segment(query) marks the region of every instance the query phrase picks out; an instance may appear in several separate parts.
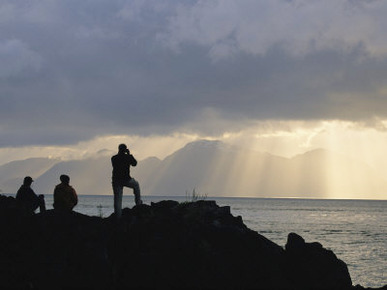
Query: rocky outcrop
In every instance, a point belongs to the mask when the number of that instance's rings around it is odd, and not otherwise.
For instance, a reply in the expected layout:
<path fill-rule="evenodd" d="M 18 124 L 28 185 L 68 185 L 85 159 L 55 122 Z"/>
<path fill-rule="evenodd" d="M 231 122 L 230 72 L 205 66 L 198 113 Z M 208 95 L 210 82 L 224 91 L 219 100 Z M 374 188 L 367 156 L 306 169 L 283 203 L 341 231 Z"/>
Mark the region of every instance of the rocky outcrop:
<path fill-rule="evenodd" d="M 335 256 L 333 252 L 325 249 L 318 243 L 306 243 L 300 236 L 290 233 L 285 249 L 245 226 L 241 217 L 234 217 L 230 212 L 230 207 L 220 207 L 213 201 L 203 201 L 180 203 L 170 200 L 124 209 L 121 220 L 117 223 L 114 214 L 107 218 L 91 217 L 79 213 L 50 210 L 42 214 L 27 216 L 17 209 L 12 198 L 0 196 L 0 288 L 19 287 L 31 289 L 66 289 L 71 288 L 114 289 L 156 288 L 183 289 L 351 289 L 352 285 L 346 264 Z"/>
<path fill-rule="evenodd" d="M 330 250 L 324 249 L 321 244 L 317 242 L 311 243 L 306 243 L 302 237 L 294 233 L 289 233 L 287 241 L 285 254 L 287 277 L 290 278 L 297 288 L 328 289 L 340 289 L 352 284 L 350 276 L 346 265 L 342 260 L 338 259 L 334 253 Z"/>

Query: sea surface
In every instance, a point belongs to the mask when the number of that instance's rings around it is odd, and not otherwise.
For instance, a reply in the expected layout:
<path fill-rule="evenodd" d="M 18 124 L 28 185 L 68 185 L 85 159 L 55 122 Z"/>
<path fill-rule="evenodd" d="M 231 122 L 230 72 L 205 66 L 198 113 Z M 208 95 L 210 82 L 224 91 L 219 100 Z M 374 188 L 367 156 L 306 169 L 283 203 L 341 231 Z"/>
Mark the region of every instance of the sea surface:
<path fill-rule="evenodd" d="M 360 284 L 365 287 L 380 287 L 387 284 L 386 274 L 387 264 L 387 200 L 382 201 L 370 200 L 334 200 L 247 198 L 206 197 L 205 200 L 215 200 L 219 206 L 231 206 L 231 213 L 235 216 L 241 215 L 244 222 L 248 227 L 283 247 L 285 246 L 288 233 L 294 232 L 302 236 L 306 242 L 320 242 L 324 247 L 333 251 L 339 259 L 343 260 L 347 265 L 354 285 Z M 84 214 L 104 217 L 108 217 L 113 211 L 113 196 L 102 196 L 80 195 L 78 204 L 73 210 Z M 152 202 L 169 199 L 176 200 L 180 202 L 190 200 L 190 197 L 143 196 L 143 201 L 148 204 Z M 134 199 L 132 194 L 125 194 L 123 200 L 123 207 L 134 207 Z M 46 204 L 48 209 L 52 208 L 52 195 L 46 195 Z"/>

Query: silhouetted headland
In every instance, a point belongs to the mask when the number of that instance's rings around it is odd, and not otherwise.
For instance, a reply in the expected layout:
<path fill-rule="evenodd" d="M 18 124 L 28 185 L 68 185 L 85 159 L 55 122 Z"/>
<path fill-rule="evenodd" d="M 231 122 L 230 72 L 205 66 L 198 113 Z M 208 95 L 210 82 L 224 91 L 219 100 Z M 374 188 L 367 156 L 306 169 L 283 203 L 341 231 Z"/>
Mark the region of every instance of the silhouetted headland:
<path fill-rule="evenodd" d="M 353 286 L 346 264 L 319 243 L 306 243 L 303 238 L 294 233 L 290 233 L 285 248 L 281 247 L 263 236 L 245 226 L 241 217 L 234 217 L 230 212 L 230 207 L 220 207 L 212 200 L 181 203 L 170 200 L 161 201 L 150 205 L 142 204 L 131 208 L 124 208 L 119 223 L 113 214 L 108 218 L 93 217 L 70 211 L 49 210 L 35 215 L 28 215 L 17 208 L 14 197 L 0 196 L 0 228 L 1 232 L 0 245 L 0 288 L 53 289 L 83 288 L 94 289 L 134 289 L 138 288 L 165 289 L 341 289 L 364 289 L 361 285 Z"/>

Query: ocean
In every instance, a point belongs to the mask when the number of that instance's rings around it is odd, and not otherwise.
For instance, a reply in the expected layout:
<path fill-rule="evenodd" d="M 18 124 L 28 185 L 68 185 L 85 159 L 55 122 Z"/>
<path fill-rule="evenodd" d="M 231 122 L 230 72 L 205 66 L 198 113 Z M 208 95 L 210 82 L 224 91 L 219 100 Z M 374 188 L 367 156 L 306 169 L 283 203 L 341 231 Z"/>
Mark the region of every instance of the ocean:
<path fill-rule="evenodd" d="M 241 215 L 244 222 L 248 227 L 283 247 L 285 246 L 288 233 L 294 232 L 302 236 L 306 242 L 320 242 L 324 247 L 333 251 L 339 259 L 343 260 L 347 265 L 354 285 L 360 284 L 365 287 L 380 287 L 387 284 L 386 274 L 387 264 L 387 200 L 382 201 L 370 200 L 331 200 L 297 199 L 242 198 L 206 197 L 207 200 L 215 200 L 219 206 L 231 206 L 231 213 L 235 216 Z M 100 196 L 80 195 L 78 204 L 73 210 L 88 215 L 106 217 L 113 213 L 113 196 Z M 181 202 L 189 200 L 189 197 L 143 196 L 143 201 L 147 203 L 170 199 Z M 123 199 L 123 207 L 134 207 L 134 196 L 130 193 L 126 193 Z M 47 209 L 52 209 L 52 195 L 45 195 Z"/>

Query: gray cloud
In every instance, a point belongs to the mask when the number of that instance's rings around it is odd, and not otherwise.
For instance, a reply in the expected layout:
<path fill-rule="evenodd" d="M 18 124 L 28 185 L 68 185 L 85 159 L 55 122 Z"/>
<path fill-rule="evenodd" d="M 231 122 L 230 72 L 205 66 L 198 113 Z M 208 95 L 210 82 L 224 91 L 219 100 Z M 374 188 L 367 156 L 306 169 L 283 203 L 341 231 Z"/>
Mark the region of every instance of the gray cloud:
<path fill-rule="evenodd" d="M 83 1 L 3 1 L 0 5 L 0 58 L 2 65 L 0 69 L 0 146 L 39 144 L 68 144 L 106 134 L 162 134 L 185 129 L 201 133 L 214 134 L 230 129 L 239 130 L 251 120 L 300 120 L 339 119 L 365 122 L 379 118 L 386 118 L 387 106 L 387 43 L 384 33 L 387 23 L 384 17 L 387 7 L 383 1 L 280 1 L 255 2 L 225 1 L 149 1 L 100 0 L 91 2 Z"/>
<path fill-rule="evenodd" d="M 29 71 L 33 73 L 39 70 L 41 66 L 41 58 L 38 53 L 30 50 L 26 44 L 19 40 L 15 39 L 11 39 L 0 42 L 0 61 L 1 65 L 0 70 L 0 78 L 5 78 L 19 75 L 25 71 Z"/>

